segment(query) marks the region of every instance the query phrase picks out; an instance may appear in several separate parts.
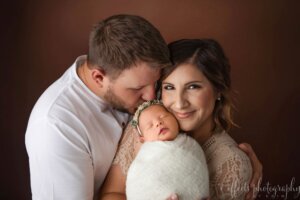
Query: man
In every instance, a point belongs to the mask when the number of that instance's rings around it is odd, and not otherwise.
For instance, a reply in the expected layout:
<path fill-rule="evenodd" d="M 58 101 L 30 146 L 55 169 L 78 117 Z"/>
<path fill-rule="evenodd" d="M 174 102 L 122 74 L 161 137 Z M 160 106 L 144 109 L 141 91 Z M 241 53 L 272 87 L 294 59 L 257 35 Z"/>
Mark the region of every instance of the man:
<path fill-rule="evenodd" d="M 104 179 L 113 159 L 123 128 L 127 122 L 129 115 L 124 112 L 133 113 L 141 102 L 153 99 L 155 95 L 155 82 L 160 78 L 160 68 L 170 64 L 167 45 L 157 29 L 144 19 L 138 16 L 118 15 L 109 18 L 97 24 L 91 33 L 90 38 L 88 55 L 79 57 L 71 67 L 54 83 L 46 90 L 35 105 L 31 114 L 26 133 L 26 147 L 29 155 L 32 193 L 33 199 L 70 199 L 74 200 L 93 199 Z"/>
<path fill-rule="evenodd" d="M 155 95 L 155 83 L 159 78 L 161 68 L 170 64 L 167 45 L 157 29 L 147 21 L 141 17 L 129 15 L 117 15 L 108 18 L 97 24 L 91 33 L 90 38 L 88 55 L 79 57 L 67 71 L 43 93 L 32 110 L 26 133 L 26 146 L 29 157 L 32 194 L 32 199 L 57 199 L 70 200 L 96 199 L 98 191 L 108 171 L 115 153 L 123 129 L 127 122 L 129 117 L 128 113 L 133 113 L 138 105 L 144 101 L 153 99 Z"/>

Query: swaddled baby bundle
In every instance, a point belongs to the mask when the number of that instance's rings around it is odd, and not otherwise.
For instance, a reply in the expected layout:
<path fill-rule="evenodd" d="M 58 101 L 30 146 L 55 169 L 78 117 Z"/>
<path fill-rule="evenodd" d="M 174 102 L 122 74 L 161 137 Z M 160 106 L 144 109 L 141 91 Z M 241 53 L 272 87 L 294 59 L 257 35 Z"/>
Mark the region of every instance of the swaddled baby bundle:
<path fill-rule="evenodd" d="M 165 200 L 172 194 L 176 193 L 179 197 L 180 200 L 197 200 L 209 196 L 209 183 L 208 172 L 204 152 L 198 143 L 190 137 L 184 134 L 179 134 L 177 138 L 173 141 L 165 141 L 145 142 L 142 146 L 138 154 L 132 163 L 128 171 L 126 183 L 126 195 L 128 200 Z"/>

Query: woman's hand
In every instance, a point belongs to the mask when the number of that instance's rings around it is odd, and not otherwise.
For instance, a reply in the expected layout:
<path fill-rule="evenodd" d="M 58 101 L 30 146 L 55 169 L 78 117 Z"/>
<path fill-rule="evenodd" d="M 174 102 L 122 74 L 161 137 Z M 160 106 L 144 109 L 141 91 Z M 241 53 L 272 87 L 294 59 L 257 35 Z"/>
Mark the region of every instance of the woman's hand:
<path fill-rule="evenodd" d="M 100 200 L 126 200 L 125 189 L 126 178 L 124 174 L 123 174 L 119 165 L 112 165 L 108 173 L 105 181 L 101 189 L 100 190 Z"/>
<path fill-rule="evenodd" d="M 263 174 L 263 168 L 261 163 L 258 159 L 250 144 L 246 143 L 243 143 L 239 144 L 240 149 L 242 149 L 248 156 L 252 164 L 253 171 L 253 175 L 251 180 L 250 182 L 250 186 L 249 191 L 246 196 L 245 200 L 251 199 L 255 199 L 257 195 L 258 191 L 258 189 L 260 186 Z"/>

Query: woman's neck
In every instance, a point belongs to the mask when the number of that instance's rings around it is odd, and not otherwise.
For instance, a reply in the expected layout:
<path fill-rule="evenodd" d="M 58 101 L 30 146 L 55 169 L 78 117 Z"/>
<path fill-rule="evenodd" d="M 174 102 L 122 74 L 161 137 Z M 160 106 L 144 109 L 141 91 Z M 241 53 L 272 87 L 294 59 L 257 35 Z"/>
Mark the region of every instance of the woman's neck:
<path fill-rule="evenodd" d="M 193 131 L 191 132 L 191 136 L 201 145 L 202 145 L 211 137 L 213 133 L 214 123 L 212 117 L 208 119 L 204 122 L 204 123 Z"/>

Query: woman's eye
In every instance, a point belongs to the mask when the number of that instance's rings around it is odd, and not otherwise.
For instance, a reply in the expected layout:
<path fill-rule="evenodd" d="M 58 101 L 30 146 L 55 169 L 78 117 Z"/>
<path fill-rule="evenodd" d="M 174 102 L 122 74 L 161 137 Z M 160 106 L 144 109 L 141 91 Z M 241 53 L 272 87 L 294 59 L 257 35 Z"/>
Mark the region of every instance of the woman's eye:
<path fill-rule="evenodd" d="M 170 90 L 174 89 L 174 87 L 170 85 L 167 85 L 163 86 L 163 89 L 166 90 Z"/>
<path fill-rule="evenodd" d="M 202 87 L 199 85 L 190 85 L 189 84 L 188 89 L 198 89 Z"/>

